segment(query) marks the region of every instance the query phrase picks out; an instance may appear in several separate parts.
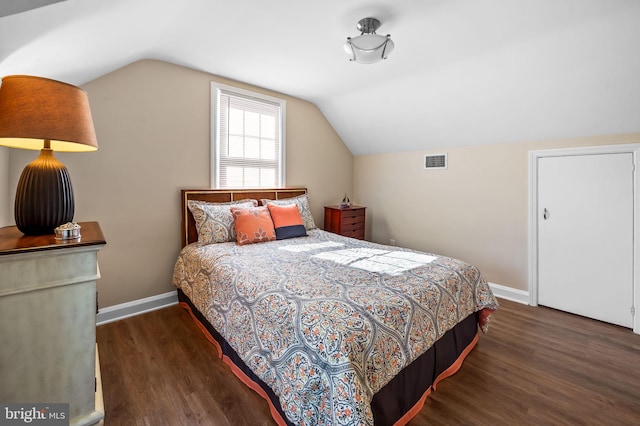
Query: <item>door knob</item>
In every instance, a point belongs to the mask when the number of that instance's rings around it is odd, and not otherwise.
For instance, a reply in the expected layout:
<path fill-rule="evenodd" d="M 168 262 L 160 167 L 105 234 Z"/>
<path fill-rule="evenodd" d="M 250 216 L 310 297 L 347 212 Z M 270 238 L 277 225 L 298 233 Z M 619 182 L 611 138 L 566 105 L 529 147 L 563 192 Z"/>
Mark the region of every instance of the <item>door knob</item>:
<path fill-rule="evenodd" d="M 543 216 L 544 220 L 547 220 L 549 217 L 549 212 L 545 207 L 543 211 Z"/>

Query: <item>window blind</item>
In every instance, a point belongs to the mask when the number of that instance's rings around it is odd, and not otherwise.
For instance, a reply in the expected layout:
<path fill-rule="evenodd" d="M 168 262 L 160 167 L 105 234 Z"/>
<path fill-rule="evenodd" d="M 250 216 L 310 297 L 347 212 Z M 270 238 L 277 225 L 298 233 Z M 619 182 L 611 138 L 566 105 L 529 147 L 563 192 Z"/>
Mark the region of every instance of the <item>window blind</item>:
<path fill-rule="evenodd" d="M 265 187 L 275 188 L 282 186 L 282 133 L 281 129 L 282 106 L 280 102 L 250 96 L 226 90 L 218 89 L 217 112 L 218 131 L 216 144 L 217 156 L 217 186 L 221 188 Z"/>

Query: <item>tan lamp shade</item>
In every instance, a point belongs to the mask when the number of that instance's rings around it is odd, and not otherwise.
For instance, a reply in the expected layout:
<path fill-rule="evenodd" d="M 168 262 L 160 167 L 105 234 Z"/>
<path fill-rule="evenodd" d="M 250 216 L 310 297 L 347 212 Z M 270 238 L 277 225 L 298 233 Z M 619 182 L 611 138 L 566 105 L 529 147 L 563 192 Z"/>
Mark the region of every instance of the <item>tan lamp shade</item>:
<path fill-rule="evenodd" d="M 4 77 L 0 89 L 0 146 L 36 150 L 43 149 L 43 140 L 49 140 L 51 149 L 55 151 L 72 152 L 96 151 L 98 146 L 87 95 L 85 91 L 73 85 L 40 77 L 16 75 Z"/>
<path fill-rule="evenodd" d="M 14 212 L 17 227 L 26 235 L 37 235 L 52 234 L 57 227 L 73 220 L 75 206 L 73 189 L 68 171 L 65 166 L 55 158 L 54 151 L 80 152 L 98 150 L 97 142 L 87 95 L 82 89 L 65 83 L 40 77 L 26 76 L 9 76 L 3 78 L 0 87 L 0 146 L 36 150 L 40 150 L 40 156 L 25 167 L 21 175 L 16 191 Z"/>

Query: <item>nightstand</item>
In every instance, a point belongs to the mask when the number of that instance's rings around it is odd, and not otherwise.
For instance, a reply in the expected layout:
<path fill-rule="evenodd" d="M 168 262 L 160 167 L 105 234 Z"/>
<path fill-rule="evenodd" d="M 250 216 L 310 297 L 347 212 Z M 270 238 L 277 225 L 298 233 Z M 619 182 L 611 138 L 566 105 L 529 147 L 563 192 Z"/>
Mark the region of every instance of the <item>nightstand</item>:
<path fill-rule="evenodd" d="M 325 206 L 324 211 L 324 230 L 330 232 L 346 236 L 363 240 L 365 236 L 365 213 L 366 207 L 359 206 L 341 207 L 338 204 L 333 206 Z"/>
<path fill-rule="evenodd" d="M 98 222 L 82 222 L 79 239 L 57 240 L 54 235 L 25 236 L 14 226 L 0 228 L 0 333 L 2 344 L 0 351 L 0 400 L 4 403 L 69 403 L 69 424 L 74 426 L 99 424 L 104 417 L 96 341 L 96 281 L 100 278 L 96 254 L 106 244 Z"/>

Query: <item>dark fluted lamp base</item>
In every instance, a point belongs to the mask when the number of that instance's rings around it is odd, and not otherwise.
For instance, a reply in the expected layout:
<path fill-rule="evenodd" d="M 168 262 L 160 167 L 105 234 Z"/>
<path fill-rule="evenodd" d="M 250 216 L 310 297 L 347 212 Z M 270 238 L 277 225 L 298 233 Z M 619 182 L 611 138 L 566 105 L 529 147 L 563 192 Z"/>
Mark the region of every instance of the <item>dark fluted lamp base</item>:
<path fill-rule="evenodd" d="M 38 235 L 53 234 L 56 227 L 72 221 L 74 214 L 74 202 L 73 189 L 67 168 L 54 157 L 53 150 L 45 148 L 41 150 L 39 157 L 25 167 L 21 175 L 16 192 L 15 203 L 15 219 L 17 228 L 26 235 Z"/>

